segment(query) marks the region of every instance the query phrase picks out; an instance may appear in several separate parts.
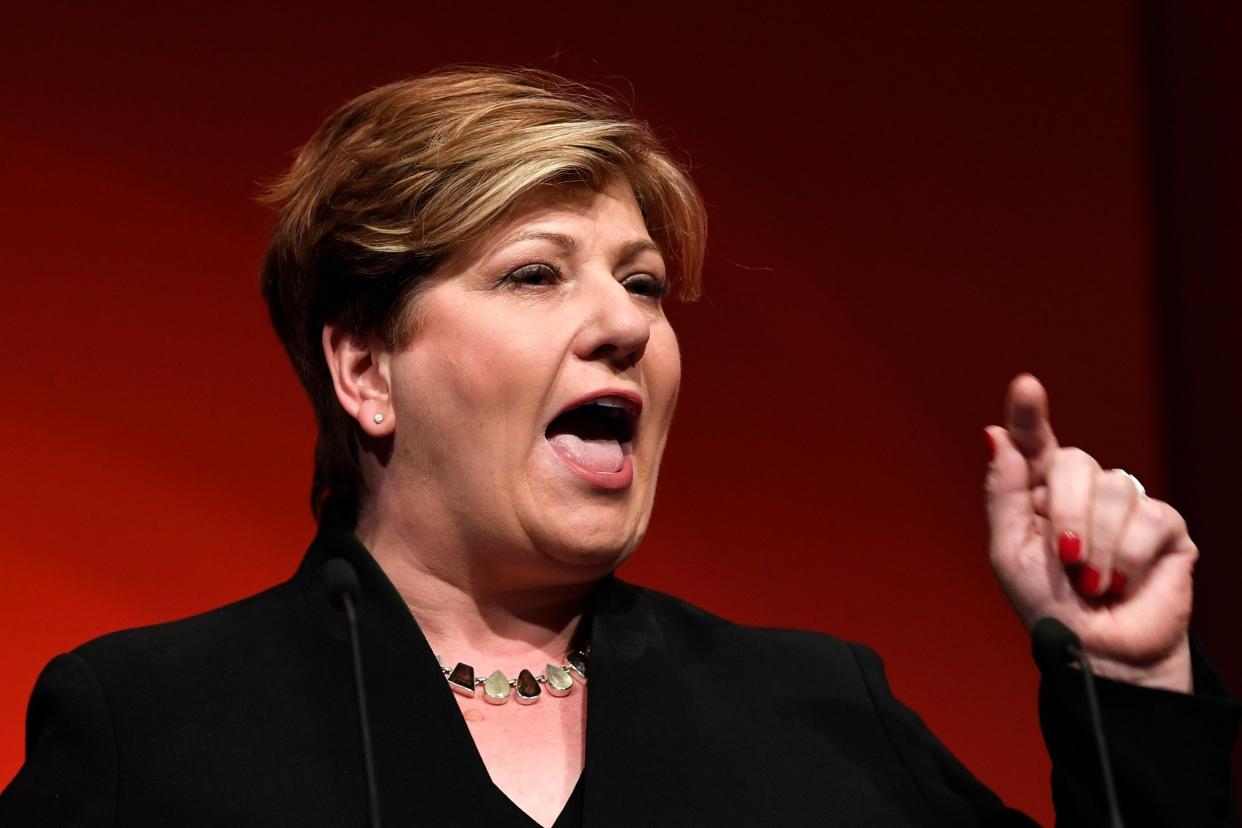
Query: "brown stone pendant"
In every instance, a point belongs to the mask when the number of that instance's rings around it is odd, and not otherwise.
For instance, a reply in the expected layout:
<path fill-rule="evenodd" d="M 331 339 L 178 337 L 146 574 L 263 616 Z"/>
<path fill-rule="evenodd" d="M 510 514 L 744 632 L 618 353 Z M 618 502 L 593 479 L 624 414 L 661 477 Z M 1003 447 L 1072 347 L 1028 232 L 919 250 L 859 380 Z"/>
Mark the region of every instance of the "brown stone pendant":
<path fill-rule="evenodd" d="M 448 675 L 447 680 L 452 689 L 459 694 L 469 697 L 473 697 L 475 693 L 475 679 L 473 666 L 463 663 L 458 663 Z"/>
<path fill-rule="evenodd" d="M 529 705 L 538 701 L 541 694 L 541 688 L 534 675 L 527 669 L 522 669 L 518 676 L 514 687 L 516 700 L 521 704 Z"/>
<path fill-rule="evenodd" d="M 587 683 L 588 657 L 587 653 L 580 650 L 575 650 L 567 654 L 566 660 L 580 682 L 585 685 Z"/>

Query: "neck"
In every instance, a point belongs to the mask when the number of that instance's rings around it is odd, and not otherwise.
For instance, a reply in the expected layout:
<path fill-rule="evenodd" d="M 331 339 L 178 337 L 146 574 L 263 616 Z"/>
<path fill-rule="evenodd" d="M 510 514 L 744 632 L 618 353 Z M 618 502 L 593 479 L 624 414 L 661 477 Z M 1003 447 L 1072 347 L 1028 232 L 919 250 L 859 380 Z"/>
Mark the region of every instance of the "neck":
<path fill-rule="evenodd" d="M 558 661 L 564 655 L 586 609 L 597 580 L 544 584 L 509 578 L 496 567 L 471 566 L 469 552 L 458 544 L 429 542 L 428 537 L 410 538 L 396 527 L 360 516 L 357 534 L 406 603 L 434 651 L 450 666 L 457 661 L 497 667 L 507 672 L 525 667 L 539 668 L 547 661 Z"/>

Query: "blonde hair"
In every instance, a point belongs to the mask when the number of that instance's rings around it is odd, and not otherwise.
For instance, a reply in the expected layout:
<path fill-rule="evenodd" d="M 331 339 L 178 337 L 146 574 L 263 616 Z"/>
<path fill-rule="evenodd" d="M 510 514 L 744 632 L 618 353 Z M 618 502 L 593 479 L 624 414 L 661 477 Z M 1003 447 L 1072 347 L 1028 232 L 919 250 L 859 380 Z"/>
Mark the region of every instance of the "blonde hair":
<path fill-rule="evenodd" d="M 618 177 L 630 184 L 652 237 L 671 264 L 683 300 L 697 299 L 705 250 L 706 216 L 701 197 L 682 166 L 673 160 L 647 124 L 633 117 L 613 96 L 545 71 L 460 65 L 382 86 L 354 99 L 330 116 L 299 152 L 290 170 L 271 186 L 263 199 L 279 212 L 262 266 L 261 287 L 275 328 L 314 406 L 318 428 L 310 505 L 315 516 L 328 493 L 352 514 L 365 491 L 358 462 L 359 428 L 337 401 L 321 344 L 324 324 L 337 324 L 352 332 L 382 334 L 390 344 L 398 344 L 409 330 L 407 313 L 422 281 L 447 256 L 497 222 L 520 197 L 541 185 L 586 186 L 599 190 Z"/>

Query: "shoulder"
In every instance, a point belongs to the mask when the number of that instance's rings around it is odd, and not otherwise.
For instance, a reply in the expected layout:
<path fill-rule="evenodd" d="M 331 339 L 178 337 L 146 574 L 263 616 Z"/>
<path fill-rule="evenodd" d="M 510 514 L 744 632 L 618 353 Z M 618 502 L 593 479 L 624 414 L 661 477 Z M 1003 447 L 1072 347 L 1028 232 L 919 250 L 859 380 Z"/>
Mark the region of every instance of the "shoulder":
<path fill-rule="evenodd" d="M 863 684 L 884 686 L 883 666 L 879 657 L 865 645 L 822 632 L 739 624 L 672 595 L 631 584 L 614 578 L 606 588 L 609 594 L 606 600 L 610 607 L 624 606 L 646 629 L 646 637 L 653 637 L 670 650 L 704 666 L 738 675 L 760 675 L 778 679 L 785 677 L 802 682 L 808 679 L 820 678 L 838 682 L 847 676 L 859 691 Z"/>
<path fill-rule="evenodd" d="M 298 624 L 305 622 L 305 613 L 295 611 L 305 604 L 306 596 L 296 578 L 233 603 L 182 619 L 109 633 L 80 645 L 70 654 L 82 660 L 107 683 L 108 679 L 149 679 L 154 676 L 194 675 L 206 672 L 218 673 L 227 666 L 286 647 L 290 638 L 297 635 Z"/>

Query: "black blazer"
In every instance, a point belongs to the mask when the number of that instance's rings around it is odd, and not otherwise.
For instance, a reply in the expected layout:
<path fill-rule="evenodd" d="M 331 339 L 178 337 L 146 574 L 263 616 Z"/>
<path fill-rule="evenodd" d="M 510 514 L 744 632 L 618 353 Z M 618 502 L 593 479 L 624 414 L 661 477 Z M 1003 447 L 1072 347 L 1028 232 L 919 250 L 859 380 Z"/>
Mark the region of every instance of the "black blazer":
<path fill-rule="evenodd" d="M 429 646 L 394 588 L 347 526 L 328 518 L 293 579 L 252 598 L 187 620 L 105 636 L 52 660 L 38 681 L 28 711 L 27 762 L 0 798 L 0 826 L 297 826 L 362 826 L 367 812 L 347 627 L 326 596 L 320 571 L 330 557 L 345 557 L 358 569 L 362 588 L 359 617 L 384 825 L 521 825 L 520 813 L 491 785 Z M 739 627 L 675 599 L 608 578 L 595 596 L 586 767 L 581 793 L 584 826 L 1031 825 L 972 777 L 888 689 L 880 660 L 867 648 L 820 634 Z M 1238 820 L 1230 780 L 1230 756 L 1239 708 L 1200 658 L 1195 697 L 1100 681 L 1108 735 L 1127 825 L 1219 826 Z M 1079 674 L 1068 670 L 1043 678 L 1040 700 L 1042 722 L 1054 763 L 1053 789 L 1061 825 L 1106 825 Z M 538 763 L 538 746 L 516 746 Z"/>

